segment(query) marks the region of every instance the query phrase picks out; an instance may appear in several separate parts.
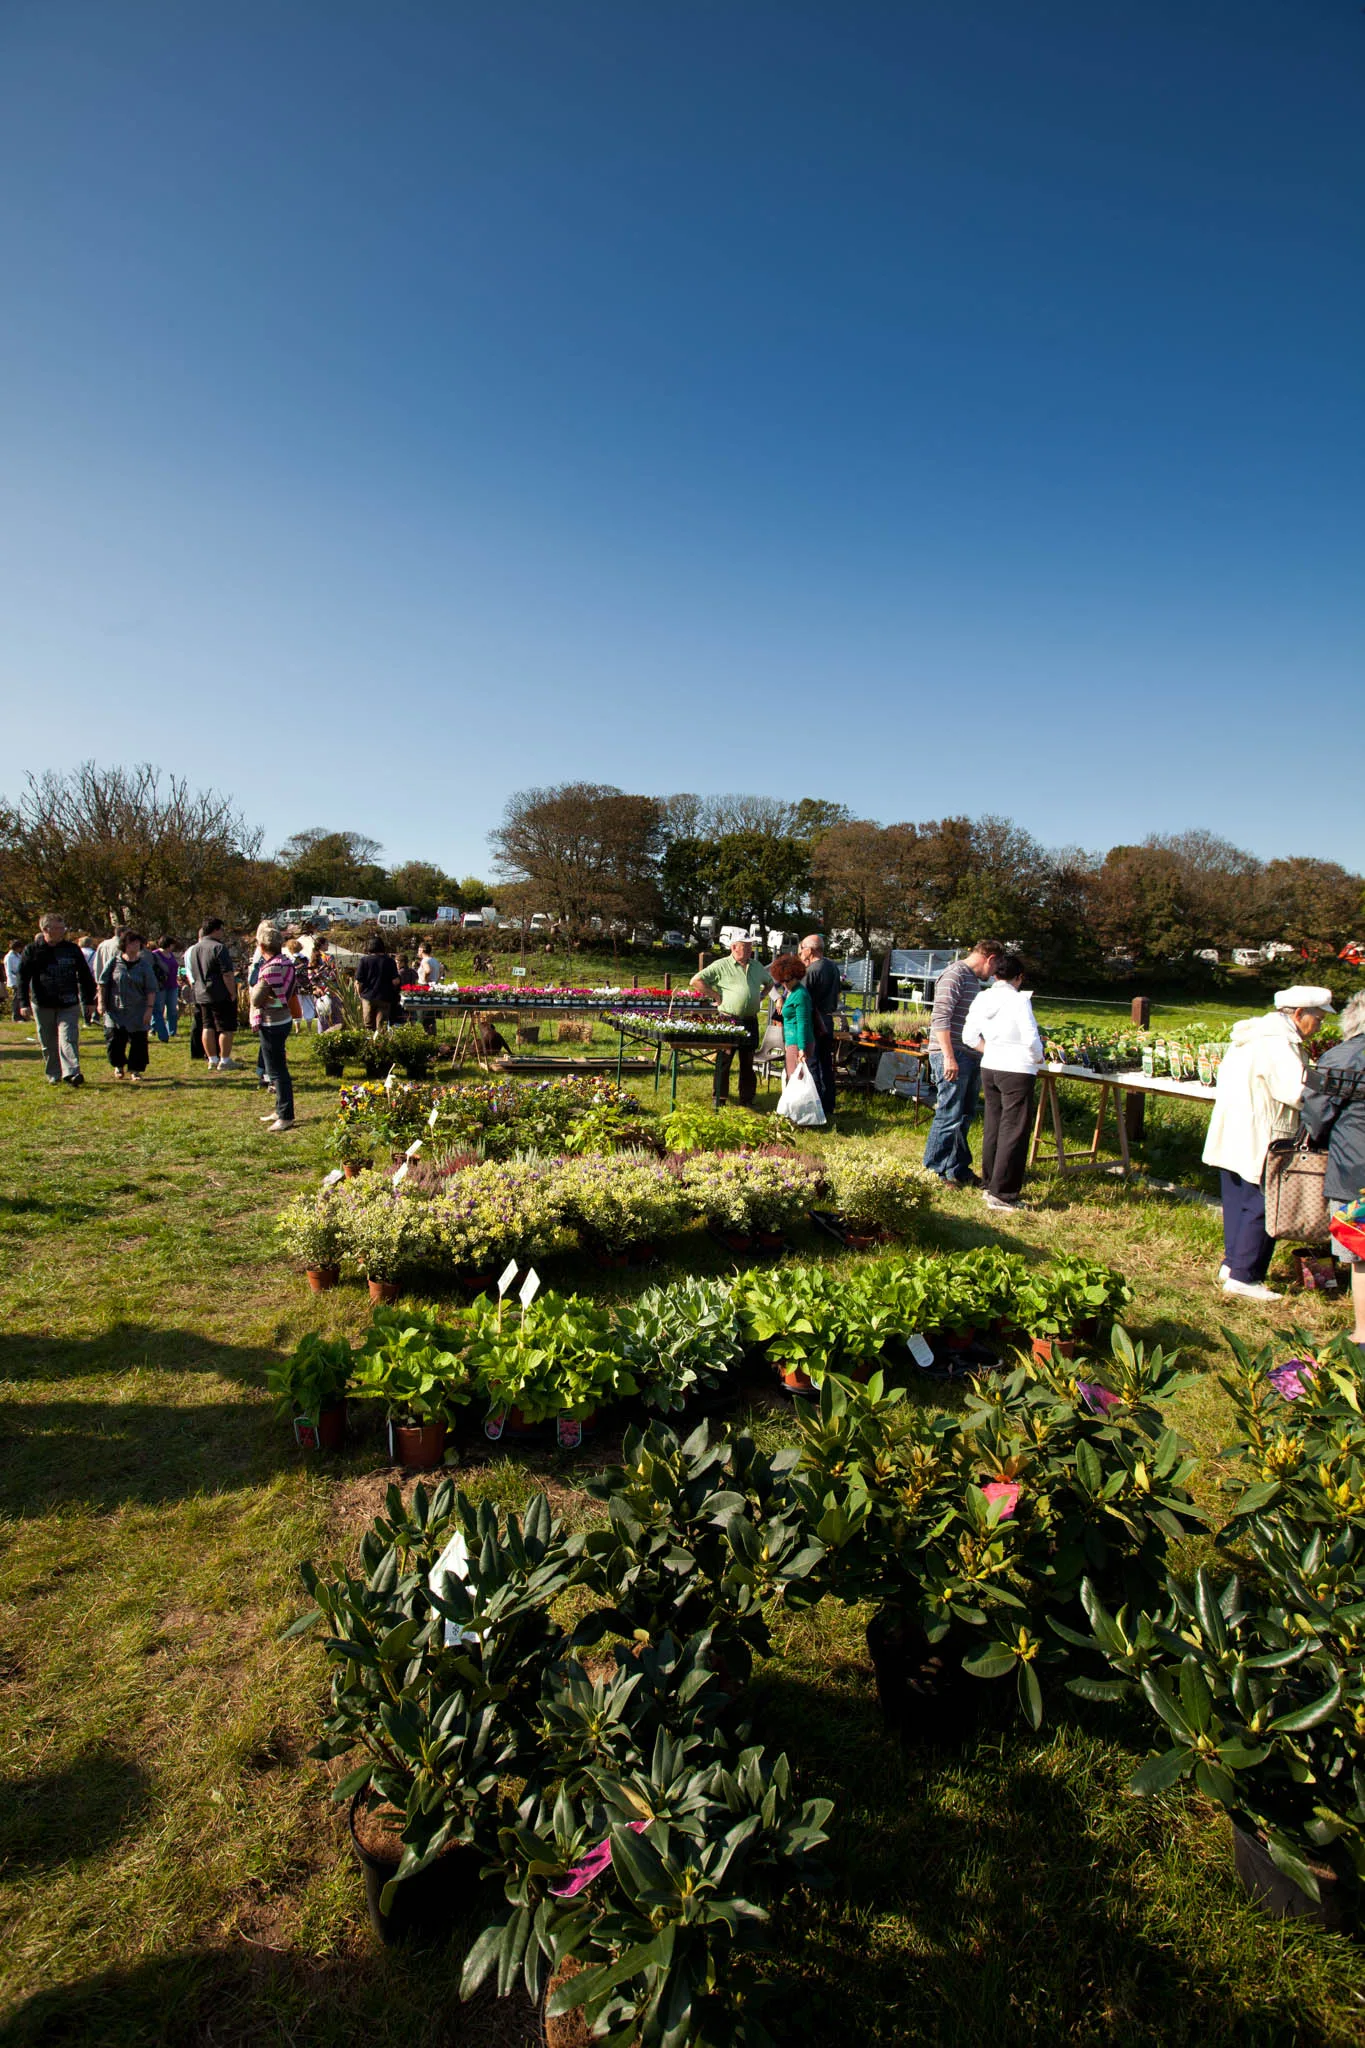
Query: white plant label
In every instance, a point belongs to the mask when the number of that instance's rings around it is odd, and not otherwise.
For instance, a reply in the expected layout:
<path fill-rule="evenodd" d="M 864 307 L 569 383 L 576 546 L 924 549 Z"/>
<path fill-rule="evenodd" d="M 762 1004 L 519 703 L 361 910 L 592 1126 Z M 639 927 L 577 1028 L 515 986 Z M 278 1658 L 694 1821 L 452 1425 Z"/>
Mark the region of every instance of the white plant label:
<path fill-rule="evenodd" d="M 429 1128 L 435 1129 L 439 1119 L 439 1106 L 434 1106 L 429 1114 L 428 1121 Z"/>
<path fill-rule="evenodd" d="M 523 978 L 526 976 L 527 970 L 523 967 L 517 966 L 512 968 L 513 977 Z"/>
<path fill-rule="evenodd" d="M 529 1268 L 518 1295 L 524 1309 L 529 1308 L 531 1302 L 539 1289 L 540 1279 L 534 1268 Z"/>
<path fill-rule="evenodd" d="M 409 1170 L 406 1159 L 392 1177 L 392 1185 L 399 1186 L 407 1179 Z"/>
<path fill-rule="evenodd" d="M 518 1269 L 516 1261 L 512 1260 L 508 1264 L 498 1280 L 498 1293 L 501 1298 L 507 1293 L 516 1277 Z"/>
<path fill-rule="evenodd" d="M 934 1364 L 934 1356 L 930 1346 L 922 1334 L 916 1333 L 907 1337 L 907 1345 L 916 1364 L 922 1369 L 929 1369 Z"/>
<path fill-rule="evenodd" d="M 343 1169 L 339 1167 L 330 1171 L 324 1178 L 322 1182 L 323 1187 L 333 1186 L 340 1182 L 344 1177 Z"/>
<path fill-rule="evenodd" d="M 441 1597 L 446 1597 L 446 1580 L 451 1576 L 467 1582 L 468 1576 L 468 1551 L 465 1536 L 458 1530 L 452 1537 L 428 1574 L 428 1584 L 431 1591 Z M 466 1630 L 446 1617 L 444 1623 L 444 1642 L 446 1647 L 458 1647 L 464 1643 L 476 1644 L 478 1640 L 476 1632 Z"/>
<path fill-rule="evenodd" d="M 405 1157 L 410 1160 L 419 1156 L 423 1149 L 423 1140 L 415 1139 L 406 1150 Z"/>

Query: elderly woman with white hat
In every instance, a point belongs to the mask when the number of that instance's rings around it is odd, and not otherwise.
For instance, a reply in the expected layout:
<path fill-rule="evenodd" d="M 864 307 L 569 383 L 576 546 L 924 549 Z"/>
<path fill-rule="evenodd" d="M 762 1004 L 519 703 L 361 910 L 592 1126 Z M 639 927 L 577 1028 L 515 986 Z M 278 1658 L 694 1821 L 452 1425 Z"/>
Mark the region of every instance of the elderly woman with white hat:
<path fill-rule="evenodd" d="M 1264 1168 L 1270 1144 L 1296 1133 L 1307 1068 L 1307 1042 L 1316 1035 L 1324 1015 L 1333 1011 L 1329 988 L 1297 984 L 1277 993 L 1272 1013 L 1240 1022 L 1232 1029 L 1231 1046 L 1221 1065 L 1203 1160 L 1221 1171 L 1225 1259 L 1219 1275 L 1224 1293 L 1266 1301 L 1282 1298 L 1265 1284 L 1275 1242 L 1265 1230 Z"/>

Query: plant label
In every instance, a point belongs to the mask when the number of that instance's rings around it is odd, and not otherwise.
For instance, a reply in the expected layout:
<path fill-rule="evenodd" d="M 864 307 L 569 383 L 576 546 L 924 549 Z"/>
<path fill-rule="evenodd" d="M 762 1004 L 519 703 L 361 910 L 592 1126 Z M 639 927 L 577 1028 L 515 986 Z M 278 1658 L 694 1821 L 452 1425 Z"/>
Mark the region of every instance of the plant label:
<path fill-rule="evenodd" d="M 322 1184 L 323 1188 L 335 1185 L 344 1179 L 344 1170 L 339 1167 L 332 1170 L 324 1177 Z"/>
<path fill-rule="evenodd" d="M 320 1446 L 319 1423 L 318 1417 L 299 1414 L 294 1419 L 294 1433 L 297 1444 L 302 1448 L 317 1451 Z"/>
<path fill-rule="evenodd" d="M 436 1127 L 439 1119 L 439 1105 L 432 1108 L 428 1117 L 428 1125 L 433 1131 Z"/>
<path fill-rule="evenodd" d="M 448 1597 L 447 1582 L 451 1576 L 467 1583 L 469 1558 L 464 1532 L 456 1531 L 428 1573 L 428 1585 L 431 1592 L 439 1597 Z M 467 1630 L 448 1618 L 444 1618 L 444 1643 L 446 1647 L 458 1647 L 465 1643 L 478 1644 L 477 1632 Z"/>
<path fill-rule="evenodd" d="M 516 1277 L 518 1269 L 516 1261 L 511 1260 L 499 1278 L 498 1283 L 498 1293 L 500 1297 L 504 1296 L 511 1286 Z"/>
<path fill-rule="evenodd" d="M 497 1442 L 502 1438 L 506 1421 L 506 1414 L 504 1410 L 488 1416 L 484 1423 L 484 1434 L 491 1441 Z"/>
<path fill-rule="evenodd" d="M 560 1416 L 556 1423 L 556 1437 L 559 1448 L 566 1450 L 577 1450 L 582 1444 L 582 1424 L 581 1420 Z"/>
<path fill-rule="evenodd" d="M 397 1084 L 398 1079 L 397 1066 L 389 1068 L 383 1084 L 387 1095 L 391 1095 Z"/>
<path fill-rule="evenodd" d="M 916 1333 L 909 1335 L 906 1341 L 912 1357 L 917 1365 L 922 1369 L 930 1369 L 934 1363 L 934 1357 L 932 1349 L 922 1334 Z"/>
<path fill-rule="evenodd" d="M 519 1298 L 524 1310 L 529 1307 L 540 1286 L 540 1279 L 534 1268 L 529 1268 L 519 1293 Z"/>
<path fill-rule="evenodd" d="M 514 966 L 511 971 L 514 977 L 520 978 L 524 978 L 527 972 L 526 968 L 519 966 Z"/>
<path fill-rule="evenodd" d="M 406 1159 L 392 1177 L 392 1185 L 397 1186 L 402 1184 L 408 1177 L 409 1169 Z"/>
<path fill-rule="evenodd" d="M 415 1139 L 406 1150 L 405 1158 L 410 1160 L 419 1156 L 423 1149 L 423 1140 Z"/>

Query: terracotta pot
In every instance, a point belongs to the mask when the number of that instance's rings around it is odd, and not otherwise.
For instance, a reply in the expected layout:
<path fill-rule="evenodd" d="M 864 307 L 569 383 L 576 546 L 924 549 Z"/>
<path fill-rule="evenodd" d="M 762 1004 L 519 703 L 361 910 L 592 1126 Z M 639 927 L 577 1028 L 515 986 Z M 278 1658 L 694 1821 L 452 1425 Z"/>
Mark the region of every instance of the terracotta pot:
<path fill-rule="evenodd" d="M 382 1303 L 392 1303 L 398 1299 L 401 1289 L 400 1282 L 381 1280 L 371 1278 L 367 1281 L 371 1301 Z"/>
<path fill-rule="evenodd" d="M 420 1424 L 399 1424 L 390 1420 L 388 1427 L 389 1447 L 391 1462 L 410 1470 L 432 1470 L 441 1466 L 447 1445 L 448 1425 L 443 1421 Z"/>
<path fill-rule="evenodd" d="M 343 1174 L 346 1179 L 353 1179 L 358 1178 L 364 1169 L 363 1163 L 355 1161 L 344 1161 L 343 1166 Z"/>
<path fill-rule="evenodd" d="M 760 1249 L 769 1252 L 781 1251 L 784 1247 L 784 1239 L 781 1232 L 759 1231 L 757 1235 L 757 1241 Z"/>
<path fill-rule="evenodd" d="M 340 1279 L 340 1265 L 327 1265 L 320 1267 L 306 1269 L 306 1277 L 313 1292 L 318 1293 L 337 1287 Z"/>
<path fill-rule="evenodd" d="M 1341 1926 L 1345 1916 L 1339 1879 L 1334 1871 L 1309 1859 L 1322 1896 L 1316 1901 L 1275 1865 L 1263 1839 L 1232 1824 L 1235 1871 L 1249 1895 L 1276 1918 L 1307 1918 L 1332 1929 Z"/>
<path fill-rule="evenodd" d="M 346 1428 L 346 1403 L 344 1399 L 339 1402 L 323 1406 L 316 1419 L 298 1414 L 294 1417 L 293 1425 L 295 1440 L 301 1449 L 316 1451 L 338 1451 L 344 1444 Z"/>
<path fill-rule="evenodd" d="M 782 1385 L 787 1391 L 795 1393 L 806 1392 L 812 1389 L 813 1383 L 809 1375 L 803 1368 L 778 1364 L 777 1368 L 778 1376 Z"/>
<path fill-rule="evenodd" d="M 1050 1362 L 1055 1357 L 1069 1360 L 1075 1358 L 1079 1346 L 1075 1339 L 1053 1339 L 1034 1337 L 1031 1341 L 1032 1354 L 1039 1361 L 1045 1363 Z"/>
<path fill-rule="evenodd" d="M 945 1331 L 942 1336 L 942 1342 L 947 1350 L 958 1352 L 971 1348 L 976 1339 L 976 1332 L 973 1327 L 963 1331 Z"/>
<path fill-rule="evenodd" d="M 380 1902 L 386 1885 L 394 1878 L 402 1851 L 396 1835 L 376 1824 L 376 1817 L 360 1816 L 360 1830 L 356 1822 L 363 1791 L 352 1801 L 349 1817 L 351 1848 L 364 1873 L 367 1905 L 373 1930 L 386 1945 L 415 1936 L 446 1934 L 452 1920 L 471 1909 L 479 1900 L 481 1861 L 476 1851 L 464 1845 L 449 1849 L 421 1872 L 399 1883 L 385 1912 Z M 392 1818 L 401 1826 L 401 1814 Z"/>

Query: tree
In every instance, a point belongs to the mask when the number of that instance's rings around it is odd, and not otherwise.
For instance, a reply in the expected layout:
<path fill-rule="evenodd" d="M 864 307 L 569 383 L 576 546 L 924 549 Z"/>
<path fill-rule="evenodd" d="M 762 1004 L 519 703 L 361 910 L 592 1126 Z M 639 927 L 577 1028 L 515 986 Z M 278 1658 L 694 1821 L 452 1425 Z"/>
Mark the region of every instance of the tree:
<path fill-rule="evenodd" d="M 1150 843 L 1142 846 L 1118 846 L 1107 853 L 1095 882 L 1096 929 L 1103 945 L 1126 955 L 1138 965 L 1163 965 L 1190 954 L 1199 943 L 1197 921 L 1185 866 L 1171 850 Z"/>
<path fill-rule="evenodd" d="M 886 931 L 895 939 L 907 935 L 915 924 L 922 877 L 922 853 L 915 827 L 905 824 L 883 827 L 870 819 L 833 822 L 816 840 L 811 857 L 812 892 L 825 932 L 847 928 L 856 932 L 865 951 L 870 950 L 873 930 Z"/>
<path fill-rule="evenodd" d="M 581 932 L 594 915 L 607 922 L 633 922 L 655 916 L 658 909 L 658 864 L 661 806 L 657 798 L 625 794 L 614 786 L 576 783 L 519 792 L 508 800 L 502 825 L 489 835 L 498 868 L 510 882 L 536 884 L 547 909 L 572 932 Z"/>
<path fill-rule="evenodd" d="M 719 880 L 715 841 L 702 837 L 680 836 L 670 840 L 665 849 L 660 867 L 660 889 L 666 916 L 670 917 L 689 932 L 701 916 L 714 913 L 719 904 Z"/>
<path fill-rule="evenodd" d="M 234 922 L 258 916 L 274 899 L 280 880 L 277 869 L 259 859 L 260 832 L 249 827 L 228 798 L 214 791 L 192 791 L 188 783 L 145 763 L 132 768 L 102 768 L 88 761 L 71 774 L 30 775 L 19 801 L 0 812 L 0 900 L 11 923 L 31 927 L 46 909 L 60 910 L 71 925 L 107 929 L 116 923 L 132 923 L 149 934 L 192 931 L 210 913 Z"/>
<path fill-rule="evenodd" d="M 378 901 L 387 890 L 388 876 L 377 860 L 381 845 L 363 833 L 310 828 L 294 835 L 280 848 L 276 858 L 286 877 L 286 889 L 290 902 L 299 905 L 315 895 L 355 896 Z"/>
<path fill-rule="evenodd" d="M 432 921 L 441 905 L 459 908 L 474 907 L 460 902 L 460 885 L 434 864 L 413 860 L 399 865 L 388 874 L 385 885 L 377 898 L 388 907 L 415 905 L 423 921 Z"/>
<path fill-rule="evenodd" d="M 1335 957 L 1344 943 L 1360 934 L 1365 881 L 1335 863 L 1298 855 L 1268 862 L 1259 876 L 1257 888 L 1258 928 L 1264 940 L 1284 941 L 1314 957 L 1324 955 Z"/>
<path fill-rule="evenodd" d="M 810 854 L 806 843 L 789 836 L 774 836 L 759 830 L 739 830 L 722 835 L 715 847 L 716 893 L 727 921 L 746 924 L 757 921 L 766 932 L 779 918 L 785 920 L 803 900 L 810 885 Z"/>
<path fill-rule="evenodd" d="M 1257 930 L 1260 860 L 1218 836 L 1199 828 L 1173 835 L 1151 836 L 1144 845 L 1172 858 L 1178 869 L 1197 948 L 1226 949 L 1236 945 L 1259 942 L 1263 935 Z"/>

